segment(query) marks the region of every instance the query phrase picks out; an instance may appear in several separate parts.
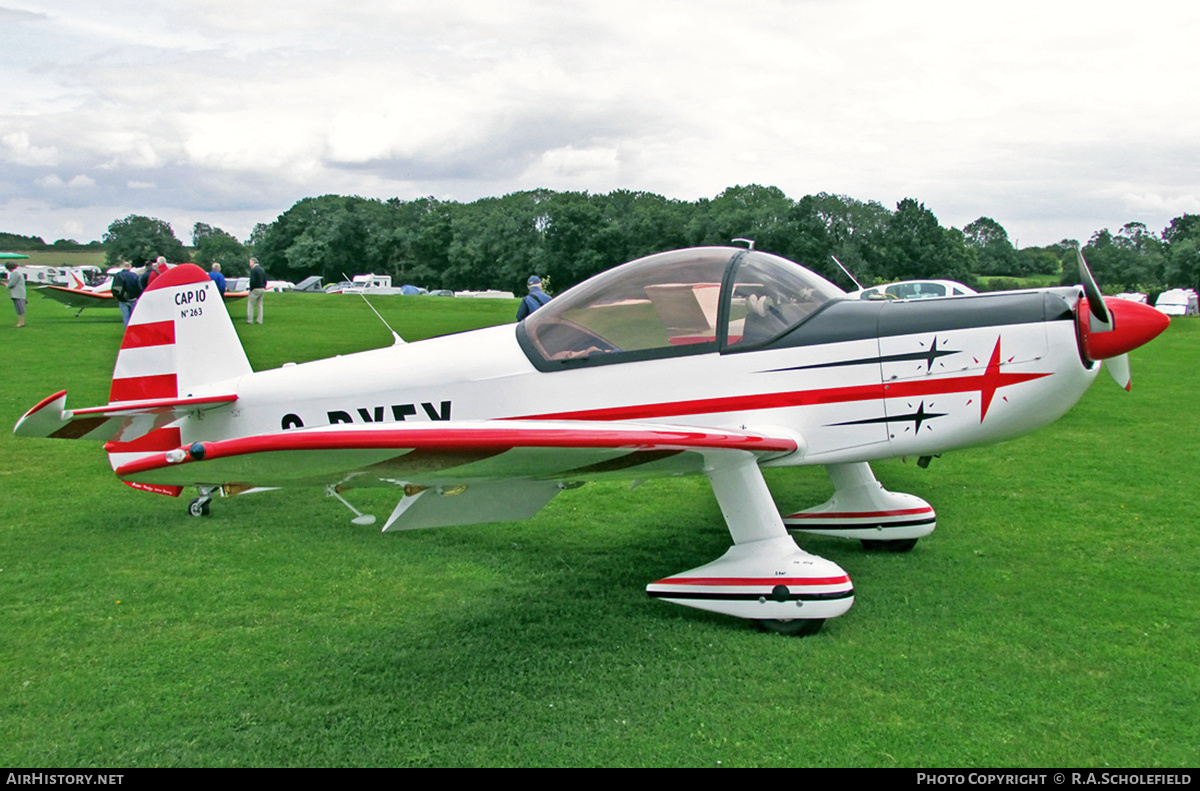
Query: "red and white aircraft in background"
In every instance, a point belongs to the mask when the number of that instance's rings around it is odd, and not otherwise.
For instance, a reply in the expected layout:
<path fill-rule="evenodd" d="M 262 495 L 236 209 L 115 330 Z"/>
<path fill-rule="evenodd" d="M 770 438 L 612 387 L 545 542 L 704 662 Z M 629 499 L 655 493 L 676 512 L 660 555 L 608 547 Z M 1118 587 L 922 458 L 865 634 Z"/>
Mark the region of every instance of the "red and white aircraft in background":
<path fill-rule="evenodd" d="M 85 309 L 98 307 L 116 308 L 120 305 L 111 292 L 113 276 L 109 275 L 94 286 L 86 285 L 78 269 L 72 268 L 67 271 L 70 282 L 69 286 L 47 285 L 38 289 L 42 295 L 72 308 L 77 308 L 76 317 Z M 224 297 L 227 301 L 247 297 L 249 292 L 235 292 L 227 291 Z M 166 264 L 170 268 L 175 268 L 178 264 Z"/>
<path fill-rule="evenodd" d="M 870 461 L 899 456 L 925 457 L 1021 435 L 1058 419 L 1083 395 L 1105 360 L 1114 361 L 1117 379 L 1128 386 L 1127 352 L 1157 336 L 1169 321 L 1150 307 L 1101 297 L 1080 257 L 1083 286 L 912 301 L 847 300 L 839 288 L 791 261 L 756 250 L 699 248 L 656 254 L 607 271 L 565 292 L 523 322 L 437 338 L 261 372 L 252 371 L 215 287 L 200 268 L 184 264 L 159 277 L 139 300 L 117 357 L 108 405 L 68 411 L 62 391 L 29 409 L 13 429 L 19 435 L 103 440 L 116 476 L 133 487 L 177 496 L 186 485 L 200 487 L 190 511 L 206 514 L 213 494 L 286 486 L 320 486 L 355 511 L 357 524 L 373 524 L 341 496 L 358 486 L 393 487 L 400 495 L 384 531 L 529 518 L 561 491 L 595 480 L 704 474 L 709 478 L 734 543 L 721 559 L 649 584 L 651 597 L 757 621 L 777 631 L 804 635 L 851 608 L 854 586 L 841 567 L 799 549 L 788 528 L 905 550 L 935 529 L 935 509 L 917 496 L 885 491 L 869 468 Z M 824 505 L 781 517 L 759 468 L 822 464 L 836 489 Z"/>
<path fill-rule="evenodd" d="M 85 309 L 92 307 L 103 307 L 114 308 L 118 307 L 118 303 L 111 293 L 112 276 L 108 276 L 94 286 L 86 284 L 78 269 L 72 268 L 65 270 L 70 283 L 66 286 L 50 284 L 38 289 L 42 295 L 77 310 L 76 317 Z"/>

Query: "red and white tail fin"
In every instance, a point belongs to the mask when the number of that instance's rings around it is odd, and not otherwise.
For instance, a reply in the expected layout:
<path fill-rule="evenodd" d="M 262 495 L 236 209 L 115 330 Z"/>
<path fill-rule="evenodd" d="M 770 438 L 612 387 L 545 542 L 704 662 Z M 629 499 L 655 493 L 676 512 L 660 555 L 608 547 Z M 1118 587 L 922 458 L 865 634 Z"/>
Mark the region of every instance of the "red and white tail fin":
<path fill-rule="evenodd" d="M 116 362 L 109 399 L 110 403 L 151 399 L 191 398 L 211 393 L 213 385 L 240 377 L 252 371 L 216 286 L 198 266 L 186 264 L 174 268 L 156 278 L 139 299 L 123 338 Z"/>
<path fill-rule="evenodd" d="M 198 266 L 180 265 L 157 277 L 140 297 L 125 332 L 114 369 L 108 408 L 132 402 L 171 404 L 168 411 L 153 410 L 158 418 L 146 432 L 126 432 L 105 444 L 113 469 L 143 456 L 170 450 L 191 439 L 184 423 L 174 421 L 190 409 L 201 411 L 235 401 L 237 379 L 252 371 L 215 283 Z M 165 494 L 177 495 L 180 487 L 152 487 L 130 484 Z"/>
<path fill-rule="evenodd" d="M 227 407 L 237 399 L 238 379 L 252 371 L 216 286 L 200 268 L 190 264 L 176 267 L 156 278 L 139 299 L 119 349 L 107 405 L 71 410 L 66 407 L 66 391 L 58 392 L 35 405 L 17 423 L 13 432 L 19 436 L 88 439 L 104 442 L 113 467 L 193 441 L 189 417 Z M 175 495 L 179 487 L 146 487 L 136 486 Z"/>

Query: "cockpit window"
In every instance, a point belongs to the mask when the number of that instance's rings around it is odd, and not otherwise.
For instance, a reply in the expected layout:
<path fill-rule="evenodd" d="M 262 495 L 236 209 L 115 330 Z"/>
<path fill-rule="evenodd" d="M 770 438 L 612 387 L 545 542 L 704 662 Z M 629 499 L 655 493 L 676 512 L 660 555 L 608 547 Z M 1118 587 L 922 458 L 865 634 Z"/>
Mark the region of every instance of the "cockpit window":
<path fill-rule="evenodd" d="M 762 253 L 728 248 L 695 248 L 649 256 L 607 271 L 565 292 L 524 320 L 517 333 L 523 347 L 538 369 L 546 370 L 710 352 L 729 347 L 740 349 L 768 340 L 804 319 L 821 304 L 842 292 L 827 281 L 788 260 Z"/>
<path fill-rule="evenodd" d="M 523 322 L 524 334 L 538 357 L 553 362 L 584 360 L 594 363 L 659 356 L 655 353 L 715 351 L 718 304 L 723 273 L 735 251 L 723 248 L 701 248 L 660 254 L 640 259 L 605 272 L 558 296 Z"/>
<path fill-rule="evenodd" d="M 843 295 L 833 284 L 805 268 L 783 258 L 754 251 L 737 263 L 733 278 L 728 314 L 727 344 L 732 351 L 753 347 L 778 336 L 800 323 L 827 301 Z"/>

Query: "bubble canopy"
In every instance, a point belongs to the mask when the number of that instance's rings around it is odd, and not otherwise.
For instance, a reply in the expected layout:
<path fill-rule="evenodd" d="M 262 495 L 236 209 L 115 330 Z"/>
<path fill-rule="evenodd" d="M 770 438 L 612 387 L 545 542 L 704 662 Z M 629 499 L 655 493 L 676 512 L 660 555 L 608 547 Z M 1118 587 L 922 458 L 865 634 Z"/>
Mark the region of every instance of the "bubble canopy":
<path fill-rule="evenodd" d="M 595 276 L 560 295 L 518 325 L 518 340 L 533 364 L 542 371 L 702 353 L 743 351 L 761 347 L 805 321 L 826 302 L 845 296 L 843 291 L 817 274 L 787 259 L 759 251 L 709 246 L 668 252 L 638 259 Z"/>

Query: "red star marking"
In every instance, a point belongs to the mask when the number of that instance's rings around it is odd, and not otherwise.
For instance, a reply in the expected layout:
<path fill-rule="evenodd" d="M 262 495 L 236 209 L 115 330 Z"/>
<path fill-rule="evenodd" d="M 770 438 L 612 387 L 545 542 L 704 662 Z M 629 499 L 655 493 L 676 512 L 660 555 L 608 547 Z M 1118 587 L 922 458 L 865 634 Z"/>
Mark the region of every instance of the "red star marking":
<path fill-rule="evenodd" d="M 997 389 L 1036 378 L 1026 374 L 1005 374 L 1000 372 L 1000 353 L 1001 337 L 998 337 L 989 362 L 984 372 L 979 378 L 979 385 L 981 397 L 980 409 L 981 408 L 980 423 L 984 420 Z"/>

